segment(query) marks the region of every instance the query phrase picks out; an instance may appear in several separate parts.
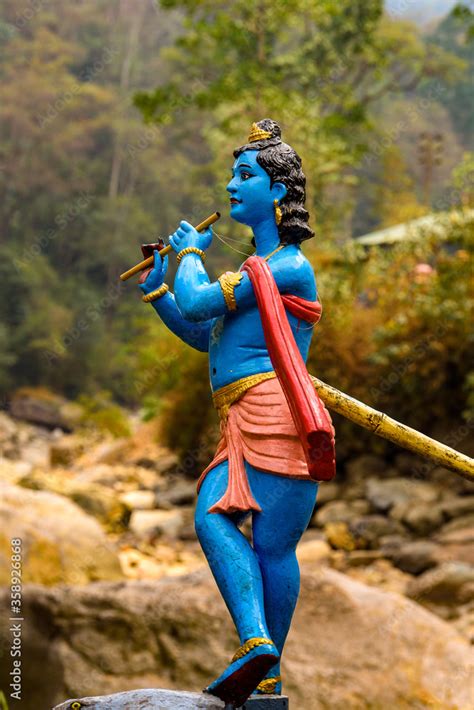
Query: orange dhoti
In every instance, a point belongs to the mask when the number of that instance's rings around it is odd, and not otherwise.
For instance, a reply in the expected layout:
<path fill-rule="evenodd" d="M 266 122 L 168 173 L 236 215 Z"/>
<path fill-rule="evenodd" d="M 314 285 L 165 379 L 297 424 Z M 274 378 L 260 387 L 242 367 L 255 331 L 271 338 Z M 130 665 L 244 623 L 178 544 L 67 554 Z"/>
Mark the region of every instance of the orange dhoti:
<path fill-rule="evenodd" d="M 202 474 L 198 482 L 198 492 L 207 473 L 223 461 L 228 460 L 228 485 L 224 496 L 209 509 L 209 513 L 228 513 L 261 509 L 251 492 L 245 467 L 245 461 L 255 468 L 285 477 L 312 480 L 309 474 L 304 450 L 299 437 L 286 399 L 280 383 L 274 372 L 269 372 L 244 378 L 215 392 L 212 398 L 221 418 L 221 437 L 213 460 Z"/>

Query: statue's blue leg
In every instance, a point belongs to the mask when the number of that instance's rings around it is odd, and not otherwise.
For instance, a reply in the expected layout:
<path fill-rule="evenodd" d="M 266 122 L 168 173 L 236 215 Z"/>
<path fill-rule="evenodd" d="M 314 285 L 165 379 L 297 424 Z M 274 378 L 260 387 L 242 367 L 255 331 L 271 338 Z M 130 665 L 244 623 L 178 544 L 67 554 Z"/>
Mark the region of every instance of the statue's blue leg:
<path fill-rule="evenodd" d="M 271 636 L 281 656 L 298 597 L 300 585 L 300 573 L 295 551 L 298 542 L 309 524 L 316 500 L 318 485 L 315 481 L 286 478 L 258 470 L 246 464 L 251 490 L 263 510 L 253 514 L 253 545 L 258 557 L 263 578 L 265 609 L 265 616 Z M 267 675 L 271 678 L 279 674 L 279 667 L 275 665 Z"/>
<path fill-rule="evenodd" d="M 222 497 L 227 487 L 228 473 L 228 464 L 226 460 L 210 471 L 203 481 L 198 498 L 195 517 L 196 532 L 218 586 L 233 619 L 239 635 L 241 644 L 251 637 L 262 637 L 269 638 L 269 631 L 266 623 L 262 577 L 258 558 L 250 543 L 238 528 L 238 524 L 245 515 L 228 515 L 217 513 L 207 513 L 208 509 Z"/>

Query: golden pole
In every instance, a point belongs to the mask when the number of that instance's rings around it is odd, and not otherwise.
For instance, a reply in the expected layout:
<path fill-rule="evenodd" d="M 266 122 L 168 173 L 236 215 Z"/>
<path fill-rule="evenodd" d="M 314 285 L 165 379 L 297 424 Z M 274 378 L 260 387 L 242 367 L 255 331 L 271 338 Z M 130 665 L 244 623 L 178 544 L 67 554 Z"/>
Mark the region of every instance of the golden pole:
<path fill-rule="evenodd" d="M 455 472 L 470 481 L 474 481 L 474 459 L 451 448 L 393 419 L 382 412 L 376 410 L 312 376 L 311 377 L 316 390 L 324 404 L 329 408 L 376 434 L 429 459 Z"/>
<path fill-rule="evenodd" d="M 154 256 L 151 256 L 136 265 L 120 275 L 120 279 L 124 281 L 143 270 L 153 265 L 154 261 Z M 212 224 L 216 222 L 221 216 L 219 212 L 215 212 L 202 222 L 196 226 L 196 230 L 199 232 L 203 231 Z M 172 249 L 172 245 L 168 245 L 158 252 L 163 259 Z"/>

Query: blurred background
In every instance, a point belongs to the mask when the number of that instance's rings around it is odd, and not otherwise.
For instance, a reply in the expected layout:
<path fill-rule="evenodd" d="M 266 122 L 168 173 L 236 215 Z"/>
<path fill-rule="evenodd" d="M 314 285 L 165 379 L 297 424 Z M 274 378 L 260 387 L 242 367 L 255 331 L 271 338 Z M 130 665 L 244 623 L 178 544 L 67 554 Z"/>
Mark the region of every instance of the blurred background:
<path fill-rule="evenodd" d="M 283 138 L 301 154 L 307 179 L 307 205 L 316 237 L 302 247 L 314 267 L 324 314 L 313 339 L 308 370 L 324 381 L 463 452 L 473 455 L 474 374 L 472 339 L 474 200 L 473 107 L 474 7 L 448 0 L 195 1 L 191 0 L 0 0 L 0 482 L 0 578 L 8 605 L 10 538 L 23 538 L 24 618 L 24 706 L 28 710 L 42 697 L 45 707 L 68 697 L 160 685 L 200 690 L 216 673 L 237 643 L 229 624 L 222 636 L 219 617 L 228 618 L 207 575 L 192 524 L 196 479 L 213 454 L 219 427 L 210 399 L 206 355 L 193 351 L 165 329 L 132 281 L 120 283 L 118 275 L 141 259 L 140 244 L 167 238 L 182 218 L 195 224 L 217 209 L 223 213 L 207 262 L 211 278 L 237 267 L 251 250 L 249 231 L 228 218 L 226 190 L 235 148 L 245 142 L 251 122 L 270 116 L 282 125 Z M 334 415 L 339 473 L 333 483 L 321 485 L 317 509 L 301 547 L 308 588 L 290 639 L 287 690 L 303 708 L 469 707 L 463 655 L 474 632 L 474 487 L 463 479 L 395 447 Z M 369 659 L 356 674 L 347 659 L 365 655 L 370 626 L 353 635 L 348 631 L 372 616 L 376 607 L 388 615 L 369 655 L 381 659 L 387 647 L 401 670 L 396 683 L 382 682 Z M 431 651 L 438 681 L 417 675 L 415 659 L 428 652 L 433 636 L 449 639 L 460 633 L 459 655 Z M 316 644 L 340 637 L 334 648 L 317 647 L 325 672 L 299 658 L 308 624 L 325 625 Z M 351 577 L 385 596 L 355 600 Z M 327 603 L 327 615 L 320 618 L 308 590 L 317 588 Z M 399 617 L 389 590 L 415 600 Z M 401 641 L 398 624 L 419 629 L 418 640 Z M 8 702 L 9 663 L 1 663 L 0 686 Z M 349 606 L 345 622 L 331 605 L 339 596 Z M 1 635 L 1 654 L 9 656 L 8 627 Z M 205 660 L 199 650 L 204 635 L 211 651 Z M 171 258 L 167 280 L 172 286 L 175 264 Z M 422 604 L 433 616 L 417 618 Z"/>

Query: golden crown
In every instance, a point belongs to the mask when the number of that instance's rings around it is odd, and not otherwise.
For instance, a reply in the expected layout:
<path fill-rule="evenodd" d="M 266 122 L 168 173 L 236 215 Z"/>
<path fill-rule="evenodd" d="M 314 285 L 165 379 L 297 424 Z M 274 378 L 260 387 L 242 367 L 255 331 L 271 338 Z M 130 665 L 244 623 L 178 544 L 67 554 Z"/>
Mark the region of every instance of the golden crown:
<path fill-rule="evenodd" d="M 271 132 L 266 131 L 258 127 L 257 123 L 254 122 L 251 127 L 251 131 L 248 137 L 248 143 L 253 142 L 265 139 L 271 138 L 272 136 Z"/>

